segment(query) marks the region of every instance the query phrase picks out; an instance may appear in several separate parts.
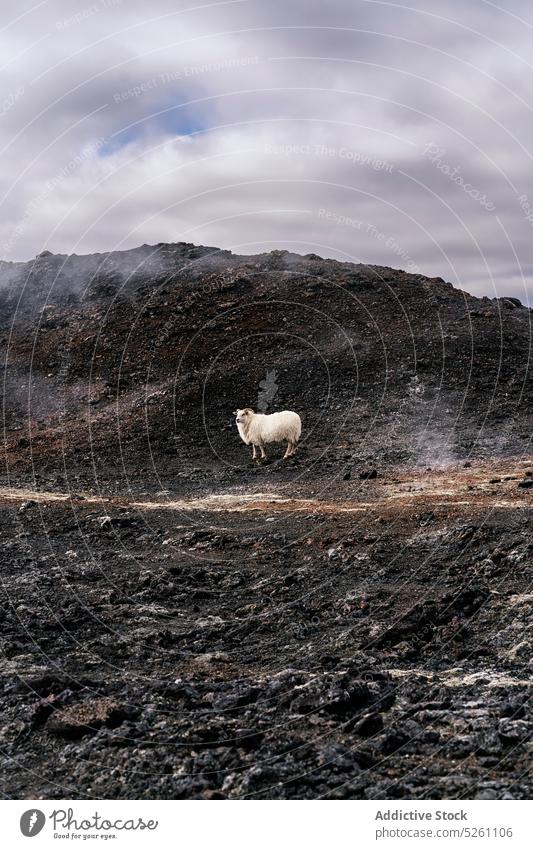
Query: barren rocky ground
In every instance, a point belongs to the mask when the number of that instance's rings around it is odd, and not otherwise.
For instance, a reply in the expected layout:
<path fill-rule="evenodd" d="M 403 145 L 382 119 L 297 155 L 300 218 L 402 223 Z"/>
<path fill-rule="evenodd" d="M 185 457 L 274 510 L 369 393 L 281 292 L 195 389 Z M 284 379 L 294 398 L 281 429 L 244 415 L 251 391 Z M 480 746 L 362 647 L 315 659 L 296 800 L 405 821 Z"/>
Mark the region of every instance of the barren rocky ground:
<path fill-rule="evenodd" d="M 531 794 L 531 506 L 533 462 L 531 455 L 530 311 L 514 300 L 475 299 L 440 279 L 280 252 L 250 257 L 177 243 L 94 257 L 39 256 L 32 264 L 1 264 L 0 315 L 4 361 L 4 466 L 0 491 L 2 558 L 1 754 L 3 795 L 18 798 L 524 798 Z M 303 441 L 294 459 L 281 461 L 282 447 L 271 448 L 268 463 L 253 463 L 234 426 L 231 411 L 240 405 L 297 409 L 304 420 Z"/>

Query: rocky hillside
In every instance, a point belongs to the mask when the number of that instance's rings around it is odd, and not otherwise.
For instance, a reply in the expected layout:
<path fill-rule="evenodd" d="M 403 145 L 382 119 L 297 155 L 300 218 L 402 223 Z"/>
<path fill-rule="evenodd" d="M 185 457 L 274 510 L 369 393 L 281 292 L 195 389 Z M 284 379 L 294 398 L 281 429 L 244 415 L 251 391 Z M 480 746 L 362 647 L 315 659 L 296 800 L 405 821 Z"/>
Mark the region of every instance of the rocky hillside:
<path fill-rule="evenodd" d="M 531 311 L 513 299 L 477 299 L 439 278 L 431 279 L 397 270 L 275 251 L 255 256 L 238 256 L 225 251 L 178 242 L 90 256 L 40 254 L 33 262 L 0 264 L 0 322 L 5 371 L 4 412 L 8 475 L 64 473 L 63 464 L 75 476 L 95 467 L 99 475 L 139 474 L 155 484 L 168 476 L 186 482 L 208 471 L 216 480 L 240 474 L 247 455 L 236 435 L 230 411 L 245 404 L 266 411 L 289 407 L 302 412 L 305 439 L 299 456 L 306 474 L 318 471 L 340 472 L 346 462 L 439 466 L 468 457 L 522 453 L 528 443 L 532 422 L 530 373 Z"/>
<path fill-rule="evenodd" d="M 529 364 L 531 312 L 513 300 L 476 299 L 445 282 L 396 271 L 279 252 L 247 257 L 178 243 L 90 257 L 40 255 L 33 263 L 1 267 L 0 318 L 5 356 L 4 407 L 6 466 L 0 492 L 0 535 L 3 545 L 0 658 L 1 734 L 4 757 L 2 792 L 7 798 L 305 798 L 531 798 L 531 503 L 533 467 L 528 451 L 532 420 Z M 244 404 L 267 410 L 291 407 L 302 413 L 305 437 L 294 458 L 284 461 L 279 445 L 266 463 L 255 463 L 237 435 L 231 412 Z"/>

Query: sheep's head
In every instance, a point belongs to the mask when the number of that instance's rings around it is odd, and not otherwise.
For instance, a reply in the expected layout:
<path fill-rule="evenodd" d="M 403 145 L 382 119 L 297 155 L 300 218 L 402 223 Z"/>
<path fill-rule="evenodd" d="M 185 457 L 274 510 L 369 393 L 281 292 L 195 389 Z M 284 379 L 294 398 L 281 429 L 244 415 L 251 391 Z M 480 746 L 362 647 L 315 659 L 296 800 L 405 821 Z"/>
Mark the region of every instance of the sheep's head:
<path fill-rule="evenodd" d="M 236 422 L 239 424 L 245 424 L 251 418 L 249 417 L 255 413 L 251 408 L 245 408 L 243 409 L 239 409 L 233 412 L 236 417 Z"/>

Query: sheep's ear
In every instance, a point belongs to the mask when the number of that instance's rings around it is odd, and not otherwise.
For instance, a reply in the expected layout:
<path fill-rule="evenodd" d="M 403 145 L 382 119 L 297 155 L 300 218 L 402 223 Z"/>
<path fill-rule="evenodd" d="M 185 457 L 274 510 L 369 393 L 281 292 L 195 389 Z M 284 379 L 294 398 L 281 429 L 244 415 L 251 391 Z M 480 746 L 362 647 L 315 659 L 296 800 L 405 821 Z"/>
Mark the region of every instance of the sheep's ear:
<path fill-rule="evenodd" d="M 236 416 L 238 412 L 236 409 L 232 414 Z"/>

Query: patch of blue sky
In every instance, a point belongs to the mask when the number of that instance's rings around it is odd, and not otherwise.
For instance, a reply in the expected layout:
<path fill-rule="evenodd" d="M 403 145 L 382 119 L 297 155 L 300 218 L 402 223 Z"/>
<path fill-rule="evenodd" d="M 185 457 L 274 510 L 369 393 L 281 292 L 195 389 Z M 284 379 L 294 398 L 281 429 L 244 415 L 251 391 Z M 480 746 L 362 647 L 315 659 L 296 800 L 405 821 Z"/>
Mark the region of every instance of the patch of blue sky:
<path fill-rule="evenodd" d="M 171 103 L 167 100 L 166 104 L 156 111 L 137 118 L 111 134 L 99 150 L 99 156 L 107 156 L 113 154 L 122 149 L 143 139 L 151 143 L 158 138 L 192 138 L 209 130 L 212 119 L 212 110 L 204 103 L 200 106 L 196 105 L 192 108 L 189 103 Z"/>

